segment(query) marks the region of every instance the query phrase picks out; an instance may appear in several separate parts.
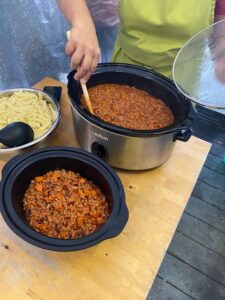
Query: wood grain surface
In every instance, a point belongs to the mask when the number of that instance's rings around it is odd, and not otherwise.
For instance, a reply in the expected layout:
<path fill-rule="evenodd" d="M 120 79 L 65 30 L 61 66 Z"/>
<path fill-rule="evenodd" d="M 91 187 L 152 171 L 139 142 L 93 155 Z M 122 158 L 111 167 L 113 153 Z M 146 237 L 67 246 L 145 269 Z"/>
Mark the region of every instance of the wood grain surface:
<path fill-rule="evenodd" d="M 145 299 L 158 271 L 163 258 L 171 240 L 208 153 L 210 144 L 193 136 L 187 143 L 177 142 L 174 152 L 169 161 L 162 166 L 153 170 L 138 172 L 116 170 L 122 181 L 126 194 L 126 200 L 130 215 L 128 223 L 124 230 L 118 237 L 105 241 L 98 245 L 88 249 L 76 252 L 62 253 L 48 251 L 34 247 L 17 237 L 7 226 L 0 215 L 0 299 L 9 300 L 44 299 L 48 300 L 75 299 L 105 299 L 122 300 Z M 55 145 L 78 146 L 74 134 L 71 114 L 66 87 L 54 79 L 46 78 L 34 87 L 41 88 L 47 85 L 62 86 L 61 108 L 62 112 L 60 124 L 51 136 L 37 146 L 31 148 L 26 151 L 41 147 Z M 0 155 L 0 171 L 4 164 L 12 155 Z"/>

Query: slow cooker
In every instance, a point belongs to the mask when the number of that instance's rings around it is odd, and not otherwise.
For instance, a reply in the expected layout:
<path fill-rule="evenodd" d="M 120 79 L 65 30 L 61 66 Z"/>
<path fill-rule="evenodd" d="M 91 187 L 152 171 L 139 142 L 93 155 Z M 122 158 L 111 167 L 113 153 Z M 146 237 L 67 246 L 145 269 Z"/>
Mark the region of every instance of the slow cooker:
<path fill-rule="evenodd" d="M 152 70 L 146 68 L 128 64 L 109 63 L 107 64 L 99 64 L 96 70 L 87 83 L 88 88 L 99 84 L 110 83 L 128 85 L 143 90 L 164 101 L 170 108 L 174 114 L 175 120 L 173 124 L 165 128 L 154 130 L 136 130 L 123 128 L 115 125 L 110 124 L 91 114 L 81 105 L 80 99 L 82 94 L 82 90 L 79 82 L 74 79 L 75 70 L 68 75 L 68 93 L 71 105 L 75 133 L 80 146 L 84 149 L 95 154 L 103 159 L 112 166 L 119 168 L 131 170 L 143 170 L 158 167 L 169 159 L 177 140 L 185 142 L 190 138 L 192 134 L 191 125 L 195 114 L 190 101 L 181 94 L 170 79 Z"/>

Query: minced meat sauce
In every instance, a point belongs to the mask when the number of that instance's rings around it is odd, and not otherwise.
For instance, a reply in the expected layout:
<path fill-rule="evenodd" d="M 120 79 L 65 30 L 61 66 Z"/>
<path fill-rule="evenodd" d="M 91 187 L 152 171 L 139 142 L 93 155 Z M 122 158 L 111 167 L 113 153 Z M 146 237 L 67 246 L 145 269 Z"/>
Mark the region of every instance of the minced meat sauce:
<path fill-rule="evenodd" d="M 88 89 L 93 109 L 95 115 L 106 122 L 129 129 L 144 130 L 151 130 L 163 128 L 170 125 L 174 122 L 174 117 L 170 108 L 161 100 L 153 96 L 142 90 L 130 86 L 115 84 L 100 84 Z M 81 101 L 84 106 L 85 104 L 84 97 L 83 95 Z"/>
<path fill-rule="evenodd" d="M 24 196 L 23 203 L 23 207 L 26 219 L 30 226 L 34 228 L 38 232 L 51 237 L 63 239 L 74 239 L 83 237 L 91 234 L 98 230 L 106 221 L 109 216 L 109 206 L 105 196 L 99 188 L 90 181 L 84 178 L 78 173 L 76 173 L 62 169 L 63 170 L 58 170 L 50 171 L 44 175 L 35 177 L 31 182 Z"/>

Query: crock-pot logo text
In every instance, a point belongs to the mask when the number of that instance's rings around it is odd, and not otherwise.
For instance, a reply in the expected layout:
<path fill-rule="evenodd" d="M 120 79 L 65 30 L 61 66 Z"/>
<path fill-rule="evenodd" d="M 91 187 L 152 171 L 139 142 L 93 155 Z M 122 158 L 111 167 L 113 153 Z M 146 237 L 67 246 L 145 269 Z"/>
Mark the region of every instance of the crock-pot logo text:
<path fill-rule="evenodd" d="M 92 131 L 92 135 L 93 134 L 97 137 L 103 140 L 107 141 L 110 139 L 107 137 L 102 135 L 102 134 Z"/>

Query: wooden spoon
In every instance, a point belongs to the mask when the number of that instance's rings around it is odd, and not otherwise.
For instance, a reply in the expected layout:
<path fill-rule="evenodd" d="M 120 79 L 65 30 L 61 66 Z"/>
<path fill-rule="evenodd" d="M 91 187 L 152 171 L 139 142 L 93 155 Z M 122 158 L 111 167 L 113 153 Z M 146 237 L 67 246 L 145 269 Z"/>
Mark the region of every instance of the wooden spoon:
<path fill-rule="evenodd" d="M 87 83 L 83 83 L 79 82 L 81 83 L 81 86 L 85 100 L 85 102 L 89 112 L 94 115 L 94 113 L 90 99 L 86 84 Z M 70 36 L 70 31 L 67 31 L 66 33 L 67 37 L 68 41 Z"/>

